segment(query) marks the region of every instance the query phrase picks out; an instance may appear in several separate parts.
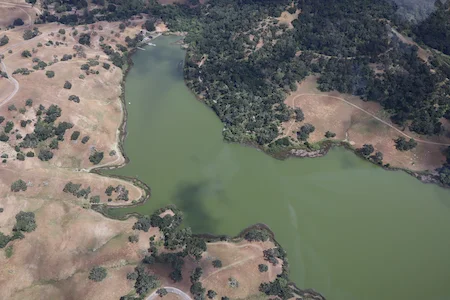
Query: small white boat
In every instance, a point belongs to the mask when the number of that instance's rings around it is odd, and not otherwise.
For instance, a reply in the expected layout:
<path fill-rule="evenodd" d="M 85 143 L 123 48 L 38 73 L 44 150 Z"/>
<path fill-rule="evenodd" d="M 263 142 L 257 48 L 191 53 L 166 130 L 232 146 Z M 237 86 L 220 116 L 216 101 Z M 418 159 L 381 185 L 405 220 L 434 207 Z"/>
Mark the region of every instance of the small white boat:
<path fill-rule="evenodd" d="M 156 44 L 150 43 L 147 44 L 150 46 L 156 46 Z"/>

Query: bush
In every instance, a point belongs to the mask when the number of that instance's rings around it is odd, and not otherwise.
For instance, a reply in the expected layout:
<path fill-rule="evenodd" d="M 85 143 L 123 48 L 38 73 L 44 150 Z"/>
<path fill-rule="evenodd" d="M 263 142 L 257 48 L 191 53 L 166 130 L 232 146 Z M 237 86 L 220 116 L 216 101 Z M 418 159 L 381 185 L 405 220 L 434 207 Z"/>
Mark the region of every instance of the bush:
<path fill-rule="evenodd" d="M 100 163 L 104 156 L 104 152 L 100 152 L 96 151 L 94 153 L 90 155 L 89 160 L 89 161 L 95 165 L 99 163 Z"/>
<path fill-rule="evenodd" d="M 53 158 L 53 154 L 50 150 L 46 149 L 41 149 L 38 155 L 38 158 L 43 161 L 47 161 Z"/>
<path fill-rule="evenodd" d="M 83 70 L 89 70 L 90 66 L 88 64 L 84 64 L 82 65 L 81 65 L 80 69 Z"/>
<path fill-rule="evenodd" d="M 8 121 L 5 125 L 4 131 L 5 133 L 9 133 L 13 128 L 14 127 L 14 123 L 12 121 Z"/>
<path fill-rule="evenodd" d="M 0 124 L 2 124 L 5 119 L 5 117 L 1 116 L 0 117 Z"/>
<path fill-rule="evenodd" d="M 25 103 L 25 105 L 31 107 L 33 103 L 33 100 L 31 99 L 27 99 Z"/>
<path fill-rule="evenodd" d="M 129 242 L 133 243 L 137 243 L 139 240 L 139 236 L 137 235 L 130 235 L 128 238 Z"/>
<path fill-rule="evenodd" d="M 9 136 L 8 136 L 4 133 L 0 133 L 0 141 L 5 142 L 7 142 L 9 140 Z"/>
<path fill-rule="evenodd" d="M 26 153 L 26 156 L 29 157 L 34 157 L 35 156 L 34 152 L 30 151 Z"/>
<path fill-rule="evenodd" d="M 103 63 L 103 68 L 107 70 L 111 69 L 110 68 L 110 64 L 106 63 Z"/>
<path fill-rule="evenodd" d="M 315 127 L 311 124 L 308 123 L 300 127 L 300 129 L 297 133 L 297 138 L 302 141 L 306 141 L 309 137 L 309 134 L 315 131 Z"/>
<path fill-rule="evenodd" d="M 17 109 L 14 104 L 12 104 L 8 106 L 8 111 L 16 111 Z"/>
<path fill-rule="evenodd" d="M 66 33 L 65 29 L 59 29 L 58 33 L 59 32 L 61 34 L 65 34 Z"/>
<path fill-rule="evenodd" d="M 32 31 L 33 30 L 28 29 L 24 31 L 23 38 L 24 40 L 28 40 L 34 38 L 36 35 L 37 37 L 38 32 L 37 28 Z"/>
<path fill-rule="evenodd" d="M 135 272 L 131 272 L 127 274 L 127 279 L 129 280 L 133 280 L 133 281 L 137 279 L 138 278 L 138 274 Z"/>
<path fill-rule="evenodd" d="M 147 20 L 144 25 L 145 29 L 148 31 L 154 31 L 156 29 L 154 24 L 155 23 L 149 20 Z"/>
<path fill-rule="evenodd" d="M 213 267 L 216 268 L 220 268 L 222 267 L 222 263 L 221 260 L 215 259 L 217 260 L 213 260 L 212 263 Z"/>
<path fill-rule="evenodd" d="M 24 154 L 19 152 L 16 156 L 17 160 L 24 161 L 25 159 L 25 155 Z"/>
<path fill-rule="evenodd" d="M 55 75 L 54 71 L 46 71 L 46 73 L 45 73 L 48 78 L 53 78 Z"/>
<path fill-rule="evenodd" d="M 72 85 L 69 81 L 65 81 L 64 88 L 67 89 L 71 89 Z"/>
<path fill-rule="evenodd" d="M 92 268 L 89 274 L 88 278 L 96 282 L 99 282 L 106 278 L 107 274 L 107 270 L 105 268 L 101 267 L 95 267 L 93 268 Z"/>
<path fill-rule="evenodd" d="M 25 182 L 21 179 L 19 179 L 11 184 L 11 191 L 14 192 L 25 191 L 27 190 L 27 186 Z"/>
<path fill-rule="evenodd" d="M 80 134 L 80 132 L 78 131 L 74 131 L 71 136 L 71 140 L 77 140 Z"/>
<path fill-rule="evenodd" d="M 53 150 L 55 149 L 59 149 L 59 146 L 58 139 L 54 138 L 56 139 L 53 139 L 49 145 L 49 148 Z"/>
<path fill-rule="evenodd" d="M 259 264 L 258 266 L 258 270 L 261 272 L 267 272 L 268 270 L 268 266 L 265 264 Z"/>

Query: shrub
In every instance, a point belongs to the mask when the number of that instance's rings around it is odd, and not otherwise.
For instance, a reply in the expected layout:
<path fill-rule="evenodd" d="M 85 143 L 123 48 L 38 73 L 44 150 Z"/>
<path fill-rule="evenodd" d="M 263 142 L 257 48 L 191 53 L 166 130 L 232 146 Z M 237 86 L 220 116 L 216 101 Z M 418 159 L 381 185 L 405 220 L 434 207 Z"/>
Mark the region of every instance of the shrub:
<path fill-rule="evenodd" d="M 12 104 L 8 106 L 8 111 L 16 111 L 17 109 L 14 104 Z"/>
<path fill-rule="evenodd" d="M 19 179 L 11 184 L 11 191 L 14 192 L 26 191 L 27 190 L 27 186 L 25 182 L 21 179 Z"/>
<path fill-rule="evenodd" d="M 129 280 L 133 280 L 133 281 L 137 279 L 138 278 L 138 274 L 135 272 L 131 272 L 127 274 L 127 279 Z"/>
<path fill-rule="evenodd" d="M 212 263 L 213 267 L 216 268 L 220 268 L 222 267 L 222 263 L 221 260 L 215 259 L 217 260 L 213 260 Z"/>
<path fill-rule="evenodd" d="M 25 103 L 25 105 L 31 107 L 33 103 L 33 100 L 31 99 L 27 99 Z"/>
<path fill-rule="evenodd" d="M 103 63 L 103 68 L 107 70 L 111 69 L 110 68 L 110 64 L 106 63 Z"/>
<path fill-rule="evenodd" d="M 309 134 L 315 131 L 315 127 L 311 124 L 308 123 L 300 127 L 300 129 L 297 133 L 297 138 L 302 141 L 306 141 L 309 137 Z"/>
<path fill-rule="evenodd" d="M 24 154 L 19 152 L 18 154 L 17 152 L 16 158 L 21 161 L 24 161 L 25 159 L 25 155 Z"/>
<path fill-rule="evenodd" d="M 26 153 L 26 156 L 29 157 L 34 157 L 35 156 L 34 152 L 30 151 Z"/>
<path fill-rule="evenodd" d="M 54 138 L 56 139 L 53 139 L 49 145 L 49 148 L 53 150 L 55 149 L 59 149 L 58 140 L 59 139 Z"/>
<path fill-rule="evenodd" d="M 66 61 L 72 59 L 73 56 L 69 54 L 64 54 L 62 58 L 61 57 L 61 61 Z"/>
<path fill-rule="evenodd" d="M 37 37 L 38 31 L 36 27 L 33 31 L 29 29 L 25 30 L 23 35 L 23 39 L 26 40 L 28 40 L 34 38 L 36 35 Z"/>
<path fill-rule="evenodd" d="M 107 274 L 107 270 L 105 268 L 101 267 L 95 267 L 93 268 L 92 268 L 89 274 L 88 278 L 96 282 L 99 282 L 106 278 Z"/>
<path fill-rule="evenodd" d="M 82 65 L 81 65 L 80 69 L 83 70 L 89 70 L 90 67 L 89 64 L 84 64 Z"/>
<path fill-rule="evenodd" d="M 2 124 L 5 119 L 3 116 L 0 116 L 0 124 Z"/>
<path fill-rule="evenodd" d="M 100 152 L 96 151 L 94 153 L 90 155 L 89 160 L 89 161 L 95 165 L 99 163 L 100 163 L 104 156 L 104 152 Z"/>
<path fill-rule="evenodd" d="M 45 73 L 48 78 L 53 78 L 55 75 L 54 71 L 46 71 L 46 73 Z"/>
<path fill-rule="evenodd" d="M 60 29 L 57 31 L 61 34 L 65 34 L 66 33 L 65 29 Z"/>
<path fill-rule="evenodd" d="M 50 150 L 46 149 L 41 149 L 38 155 L 38 158 L 43 161 L 47 161 L 53 158 L 53 154 Z"/>
<path fill-rule="evenodd" d="M 64 88 L 67 89 L 71 89 L 72 85 L 69 81 L 65 81 Z"/>

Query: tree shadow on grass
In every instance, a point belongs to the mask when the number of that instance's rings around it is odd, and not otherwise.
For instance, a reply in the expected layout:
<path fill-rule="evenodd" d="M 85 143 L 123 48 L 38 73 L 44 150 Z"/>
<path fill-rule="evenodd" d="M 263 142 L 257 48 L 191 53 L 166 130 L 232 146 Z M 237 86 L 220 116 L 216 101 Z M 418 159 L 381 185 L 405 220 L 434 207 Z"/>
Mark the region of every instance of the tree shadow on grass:
<path fill-rule="evenodd" d="M 195 183 L 183 183 L 178 186 L 172 200 L 176 205 L 184 213 L 185 225 L 191 227 L 194 233 L 215 233 L 216 231 L 218 220 L 212 217 L 210 213 L 208 212 L 204 202 L 207 196 L 205 192 L 208 190 L 210 183 L 206 181 Z"/>

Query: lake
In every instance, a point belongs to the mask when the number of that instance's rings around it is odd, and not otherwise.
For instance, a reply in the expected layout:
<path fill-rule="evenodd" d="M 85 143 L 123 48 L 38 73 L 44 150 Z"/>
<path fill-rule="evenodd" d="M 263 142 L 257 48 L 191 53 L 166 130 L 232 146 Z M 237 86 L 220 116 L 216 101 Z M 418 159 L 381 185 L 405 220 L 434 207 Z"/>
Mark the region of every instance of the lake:
<path fill-rule="evenodd" d="M 128 109 L 127 136 L 124 149 L 131 161 L 126 167 L 109 172 L 139 178 L 152 188 L 152 198 L 142 206 L 112 210 L 111 214 L 116 216 L 131 212 L 150 214 L 156 209 L 168 204 L 175 204 L 184 212 L 186 225 L 191 226 L 194 232 L 235 235 L 247 226 L 257 223 L 267 224 L 274 232 L 277 240 L 287 252 L 290 265 L 290 277 L 301 288 L 313 288 L 331 300 L 357 300 L 450 299 L 450 192 L 434 185 L 426 185 L 403 172 L 386 171 L 359 158 L 350 151 L 335 149 L 323 158 L 277 160 L 253 148 L 225 143 L 222 139 L 222 124 L 213 112 L 195 98 L 184 84 L 182 73 L 183 51 L 174 43 L 178 37 L 160 37 L 153 42 L 158 45 L 136 53 L 133 57 L 134 65 L 127 78 L 125 95 Z"/>

